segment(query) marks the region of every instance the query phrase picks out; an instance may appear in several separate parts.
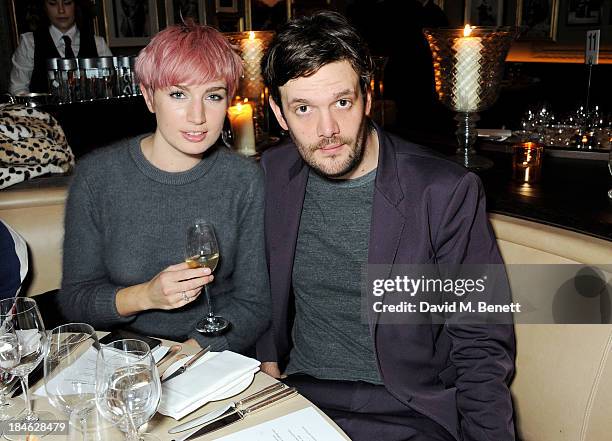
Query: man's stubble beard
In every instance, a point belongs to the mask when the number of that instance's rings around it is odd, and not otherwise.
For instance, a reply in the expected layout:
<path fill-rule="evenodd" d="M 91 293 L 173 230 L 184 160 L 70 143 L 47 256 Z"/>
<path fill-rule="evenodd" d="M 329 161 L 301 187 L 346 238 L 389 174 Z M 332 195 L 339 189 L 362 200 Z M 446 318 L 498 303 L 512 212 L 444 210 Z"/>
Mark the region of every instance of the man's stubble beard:
<path fill-rule="evenodd" d="M 358 131 L 356 140 L 339 136 L 324 139 L 318 143 L 314 145 L 305 146 L 299 143 L 290 128 L 289 133 L 299 152 L 305 162 L 318 174 L 327 178 L 338 178 L 345 175 L 358 167 L 362 160 L 364 155 L 367 138 L 370 128 L 368 118 L 364 115 Z M 340 168 L 337 170 L 325 170 L 319 161 L 314 158 L 315 152 L 319 149 L 328 145 L 338 143 L 347 145 L 351 147 L 349 154 L 345 161 L 341 164 L 336 164 L 332 165 L 333 169 Z"/>

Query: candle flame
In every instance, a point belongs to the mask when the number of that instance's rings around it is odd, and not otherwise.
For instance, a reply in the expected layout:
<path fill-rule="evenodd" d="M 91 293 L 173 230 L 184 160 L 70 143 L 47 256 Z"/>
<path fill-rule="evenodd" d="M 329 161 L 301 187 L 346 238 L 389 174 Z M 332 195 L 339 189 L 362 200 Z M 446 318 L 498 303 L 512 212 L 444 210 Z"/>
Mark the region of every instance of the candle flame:
<path fill-rule="evenodd" d="M 469 37 L 471 34 L 473 29 L 475 29 L 476 28 L 472 27 L 468 24 L 466 24 L 463 31 L 464 37 Z"/>
<path fill-rule="evenodd" d="M 249 31 L 249 40 L 254 40 L 255 38 L 255 32 L 253 31 Z"/>

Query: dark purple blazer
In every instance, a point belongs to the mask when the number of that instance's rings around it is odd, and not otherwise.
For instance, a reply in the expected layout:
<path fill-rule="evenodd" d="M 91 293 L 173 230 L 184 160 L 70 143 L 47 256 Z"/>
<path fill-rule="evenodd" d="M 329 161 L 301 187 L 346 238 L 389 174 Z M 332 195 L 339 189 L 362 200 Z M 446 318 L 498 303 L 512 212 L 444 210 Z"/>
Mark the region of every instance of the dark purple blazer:
<path fill-rule="evenodd" d="M 378 324 L 376 314 L 372 312 L 369 319 L 379 371 L 385 386 L 397 399 L 439 423 L 460 441 L 502 441 L 514 439 L 513 410 L 508 384 L 514 372 L 515 343 L 513 325 L 400 325 Z M 424 148 L 387 134 L 377 127 L 380 148 L 371 219 L 368 260 L 369 264 L 389 264 L 448 263 L 456 264 L 503 263 L 486 213 L 484 193 L 479 178 L 462 167 L 438 156 Z M 309 168 L 302 160 L 294 144 L 290 143 L 266 151 L 261 161 L 266 175 L 265 235 L 272 296 L 272 325 L 256 346 L 260 361 L 278 361 L 282 367 L 290 352 L 294 305 L 292 289 L 292 266 Z"/>

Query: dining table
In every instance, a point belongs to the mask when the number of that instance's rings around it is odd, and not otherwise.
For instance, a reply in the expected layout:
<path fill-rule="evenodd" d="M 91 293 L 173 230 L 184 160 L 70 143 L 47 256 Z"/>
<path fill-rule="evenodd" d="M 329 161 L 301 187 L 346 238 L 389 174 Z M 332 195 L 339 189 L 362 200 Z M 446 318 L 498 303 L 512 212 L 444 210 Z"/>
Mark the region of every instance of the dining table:
<path fill-rule="evenodd" d="M 232 424 L 200 437 L 198 441 L 214 440 L 251 427 L 274 420 L 297 411 L 311 407 L 337 432 L 341 439 L 350 440 L 348 436 L 326 415 L 316 406 L 303 396 L 298 393 L 290 397 L 266 407 Z M 168 433 L 169 429 L 211 411 L 250 395 L 278 382 L 278 380 L 258 370 L 249 386 L 237 395 L 221 400 L 209 402 L 195 411 L 178 420 L 169 417 L 157 412 L 147 424 L 146 431 L 155 435 L 162 441 L 173 440 L 186 433 L 172 434 Z M 44 410 L 53 412 L 57 416 L 58 421 L 63 420 L 67 421 L 67 417 L 52 406 L 46 397 L 42 397 L 32 394 L 34 411 Z M 200 348 L 196 345 L 187 343 L 182 345 L 180 353 L 190 355 L 195 354 Z M 50 433 L 41 439 L 49 441 L 66 441 L 66 435 Z M 175 359 L 173 356 L 159 366 L 159 371 L 163 372 Z M 162 345 L 169 347 L 177 343 L 162 339 Z M 42 379 L 38 383 L 32 384 L 32 391 L 44 383 Z M 106 333 L 99 333 L 100 337 Z"/>

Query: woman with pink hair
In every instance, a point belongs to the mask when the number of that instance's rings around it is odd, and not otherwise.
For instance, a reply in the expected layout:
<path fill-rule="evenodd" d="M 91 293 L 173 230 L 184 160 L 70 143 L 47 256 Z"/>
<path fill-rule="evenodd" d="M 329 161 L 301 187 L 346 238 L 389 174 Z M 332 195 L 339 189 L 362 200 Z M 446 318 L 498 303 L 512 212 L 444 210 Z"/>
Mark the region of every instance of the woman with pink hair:
<path fill-rule="evenodd" d="M 141 52 L 136 63 L 136 73 L 147 107 L 156 115 L 157 127 L 154 133 L 123 141 L 115 145 L 95 151 L 79 161 L 71 187 L 66 208 L 62 287 L 60 297 L 61 310 L 69 320 L 87 322 L 99 329 L 123 327 L 145 334 L 176 340 L 193 339 L 202 347 L 210 345 L 216 350 L 246 351 L 267 327 L 270 313 L 268 280 L 264 253 L 263 230 L 263 174 L 256 163 L 233 153 L 218 142 L 228 106 L 242 72 L 241 60 L 221 33 L 207 26 L 189 24 L 169 27 L 155 36 Z M 231 329 L 223 335 L 205 336 L 195 331 L 196 323 L 206 314 L 207 306 L 201 291 L 213 278 L 209 269 L 189 267 L 183 262 L 187 227 L 197 218 L 203 218 L 214 225 L 221 255 L 210 289 L 216 311 L 232 323 Z"/>

